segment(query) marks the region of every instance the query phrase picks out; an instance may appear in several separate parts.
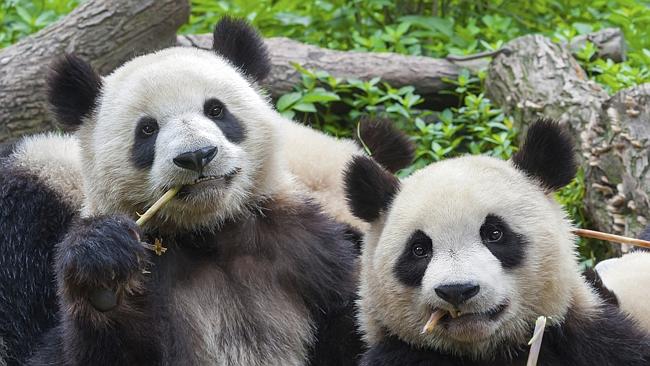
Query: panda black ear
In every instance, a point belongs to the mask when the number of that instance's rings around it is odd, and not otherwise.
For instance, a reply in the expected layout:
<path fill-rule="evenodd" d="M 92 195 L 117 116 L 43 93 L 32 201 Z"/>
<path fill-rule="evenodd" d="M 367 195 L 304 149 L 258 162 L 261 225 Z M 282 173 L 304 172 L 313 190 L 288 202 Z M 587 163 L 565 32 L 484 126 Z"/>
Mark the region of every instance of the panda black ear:
<path fill-rule="evenodd" d="M 398 179 L 371 159 L 365 156 L 355 156 L 352 161 L 348 164 L 344 174 L 346 197 L 349 206 L 353 214 L 357 217 L 365 221 L 370 223 L 376 220 L 389 208 L 392 201 L 399 189 L 400 184 Z"/>
<path fill-rule="evenodd" d="M 233 65 L 237 67 L 249 77 L 258 82 L 264 79 L 270 72 L 271 66 L 267 48 L 261 36 L 252 26 L 242 19 L 236 19 L 229 17 L 223 17 L 216 26 L 213 35 L 213 50 L 229 60 Z"/>
<path fill-rule="evenodd" d="M 524 144 L 512 159 L 515 166 L 530 176 L 538 180 L 547 191 L 554 191 L 568 184 L 575 177 L 577 169 L 573 141 L 567 130 L 553 120 L 547 119 L 540 119 L 531 125 L 528 130 Z"/>
<path fill-rule="evenodd" d="M 364 117 L 359 123 L 358 135 L 355 140 L 363 147 L 367 147 L 370 151 L 374 160 L 390 171 L 394 173 L 401 169 L 405 168 L 413 161 L 415 154 L 415 145 L 408 136 L 397 128 L 392 120 L 383 118 L 372 118 Z"/>
<path fill-rule="evenodd" d="M 47 80 L 47 98 L 50 106 L 58 122 L 66 126 L 75 128 L 82 124 L 85 117 L 88 117 L 92 112 L 99 96 L 102 83 L 101 77 L 96 73 L 90 65 L 78 57 L 72 54 L 68 54 L 54 62 Z"/>

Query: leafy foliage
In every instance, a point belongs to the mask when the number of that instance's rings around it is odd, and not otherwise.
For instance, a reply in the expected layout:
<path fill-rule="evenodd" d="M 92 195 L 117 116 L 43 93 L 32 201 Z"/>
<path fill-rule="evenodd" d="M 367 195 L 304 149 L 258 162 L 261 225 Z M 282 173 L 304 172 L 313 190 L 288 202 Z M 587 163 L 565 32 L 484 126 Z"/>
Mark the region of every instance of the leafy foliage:
<path fill-rule="evenodd" d="M 21 38 L 38 31 L 56 20 L 61 16 L 70 12 L 79 2 L 79 0 L 47 0 L 37 1 L 15 0 L 5 0 L 0 6 L 0 23 L 2 26 L 0 29 L 0 48 L 7 46 L 14 43 Z"/>

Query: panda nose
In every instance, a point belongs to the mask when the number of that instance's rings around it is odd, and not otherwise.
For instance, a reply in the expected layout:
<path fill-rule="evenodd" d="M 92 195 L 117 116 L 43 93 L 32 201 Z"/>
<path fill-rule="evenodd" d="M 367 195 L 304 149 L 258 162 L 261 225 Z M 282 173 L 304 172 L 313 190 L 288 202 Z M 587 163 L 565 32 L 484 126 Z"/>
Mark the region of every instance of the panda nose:
<path fill-rule="evenodd" d="M 469 283 L 464 283 L 460 284 L 443 285 L 436 288 L 435 289 L 436 294 L 441 298 L 447 302 L 457 307 L 458 306 L 478 294 L 481 286 L 475 284 Z"/>
<path fill-rule="evenodd" d="M 174 164 L 181 168 L 191 170 L 196 172 L 202 174 L 203 169 L 216 155 L 218 150 L 216 146 L 208 146 L 194 151 L 182 153 L 174 158 L 173 159 Z"/>

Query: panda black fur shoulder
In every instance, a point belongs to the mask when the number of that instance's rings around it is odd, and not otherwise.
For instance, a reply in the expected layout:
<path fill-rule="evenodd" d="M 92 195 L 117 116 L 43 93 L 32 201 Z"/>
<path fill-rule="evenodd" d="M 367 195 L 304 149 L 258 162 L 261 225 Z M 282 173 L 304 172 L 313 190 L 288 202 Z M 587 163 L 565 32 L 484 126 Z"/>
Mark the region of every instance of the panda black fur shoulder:
<path fill-rule="evenodd" d="M 189 48 L 172 48 L 135 58 L 102 79 L 81 59 L 69 55 L 56 65 L 50 84 L 50 101 L 58 121 L 77 128 L 76 137 L 42 137 L 45 141 L 23 141 L 3 163 L 0 187 L 2 201 L 0 227 L 3 279 L 15 278 L 16 282 L 2 283 L 2 320 L 15 319 L 15 331 L 0 335 L 16 362 L 30 356 L 41 333 L 56 324 L 43 338 L 43 344 L 31 358 L 30 364 L 100 365 L 193 364 L 254 365 L 353 364 L 361 346 L 351 316 L 355 285 L 355 254 L 353 245 L 345 239 L 345 228 L 321 212 L 321 207 L 305 194 L 279 153 L 283 141 L 282 126 L 287 123 L 258 92 L 254 83 L 266 75 L 269 66 L 266 51 L 259 36 L 246 23 L 226 18 L 215 27 L 215 52 Z M 185 184 L 178 196 L 166 205 L 144 229 L 138 227 L 130 217 L 143 212 L 170 187 Z M 161 239 L 168 252 L 159 257 L 144 249 L 139 240 Z M 21 300 L 34 306 L 33 314 L 19 308 Z M 58 140 L 62 147 L 43 148 Z M 56 287 L 47 283 L 54 275 Z M 55 165 L 38 165 L 44 160 Z M 59 151 L 59 157 L 46 156 Z"/>
<path fill-rule="evenodd" d="M 467 156 L 432 164 L 400 182 L 369 159 L 355 158 L 346 175 L 346 192 L 354 213 L 372 225 L 363 242 L 359 322 L 369 349 L 362 359 L 362 365 L 501 365 L 526 365 L 528 345 L 537 316 L 549 316 L 538 365 L 650 365 L 650 337 L 616 307 L 603 302 L 582 276 L 577 262 L 572 228 L 563 211 L 550 194 L 570 181 L 575 173 L 574 155 L 570 137 L 555 123 L 543 120 L 531 125 L 522 149 L 508 162 L 489 157 Z M 423 327 L 433 313 L 445 315 L 431 331 L 422 333 Z"/>

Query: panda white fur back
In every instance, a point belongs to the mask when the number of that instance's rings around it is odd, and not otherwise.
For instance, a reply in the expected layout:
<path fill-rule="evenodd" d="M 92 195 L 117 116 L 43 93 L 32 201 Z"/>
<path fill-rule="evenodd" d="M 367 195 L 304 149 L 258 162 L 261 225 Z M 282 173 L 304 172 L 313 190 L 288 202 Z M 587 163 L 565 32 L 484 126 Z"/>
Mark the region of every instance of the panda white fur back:
<path fill-rule="evenodd" d="M 650 361 L 650 338 L 616 308 L 604 303 L 583 278 L 577 261 L 571 225 L 562 209 L 549 194 L 568 183 L 576 172 L 570 137 L 551 121 L 540 121 L 530 127 L 526 142 L 511 163 L 488 157 L 467 156 L 432 164 L 400 182 L 368 159 L 358 158 L 350 165 L 346 178 L 347 194 L 353 212 L 372 226 L 363 241 L 359 320 L 366 341 L 371 347 L 362 360 L 363 365 L 521 365 L 526 364 L 528 340 L 538 315 L 550 317 L 538 365 L 647 365 Z M 430 332 L 423 332 L 423 327 L 432 315 L 440 319 Z"/>
<path fill-rule="evenodd" d="M 650 290 L 650 252 L 644 251 L 637 251 L 626 254 L 619 258 L 614 258 L 603 261 L 597 264 L 595 268 L 603 283 L 606 288 L 614 293 L 622 310 L 633 316 L 646 331 L 650 333 Z"/>
<path fill-rule="evenodd" d="M 54 291 L 59 293 L 60 311 L 42 314 L 49 320 L 61 319 L 47 334 L 40 349 L 30 348 L 47 326 L 36 321 L 12 325 L 17 329 L 2 335 L 16 360 L 32 355 L 30 364 L 191 364 L 258 365 L 353 364 L 360 348 L 352 318 L 355 248 L 346 238 L 345 228 L 321 213 L 321 208 L 307 197 L 282 159 L 279 131 L 286 123 L 258 92 L 254 84 L 268 73 L 267 53 L 259 36 L 245 23 L 226 18 L 215 29 L 215 52 L 188 48 L 172 48 L 135 58 L 102 79 L 81 59 L 69 55 L 58 63 L 50 80 L 50 101 L 60 122 L 77 128 L 76 138 L 61 137 L 59 152 L 70 153 L 67 158 L 36 155 L 38 144 L 26 141 L 4 163 L 8 173 L 2 176 L 3 215 L 14 207 L 13 215 L 1 219 L 3 253 L 27 256 L 17 249 L 33 242 L 47 244 L 48 256 L 61 237 L 52 258 L 57 286 L 47 287 L 46 275 L 20 299 L 27 301 L 42 296 L 52 303 Z M 147 208 L 170 187 L 183 185 L 181 192 L 142 230 L 130 219 Z M 29 231 L 30 210 L 44 205 L 23 188 L 28 187 L 53 210 L 32 218 L 40 226 L 47 218 L 65 216 L 38 231 L 49 235 L 46 240 Z M 143 248 L 139 240 L 161 239 L 168 252 L 158 257 Z M 23 318 L 20 307 L 3 297 L 2 319 Z M 54 172 L 38 162 L 47 160 L 69 165 Z M 12 277 L 21 272 L 8 257 Z M 80 198 L 83 202 L 82 217 L 75 217 Z M 19 165 L 25 162 L 31 171 L 24 175 Z M 61 173 L 67 169 L 74 174 L 61 181 Z M 22 283 L 8 284 L 7 294 Z M 49 135 L 40 144 L 58 141 Z M 77 172 L 81 172 L 83 195 L 80 190 Z M 38 268 L 37 274 L 49 272 Z"/>

